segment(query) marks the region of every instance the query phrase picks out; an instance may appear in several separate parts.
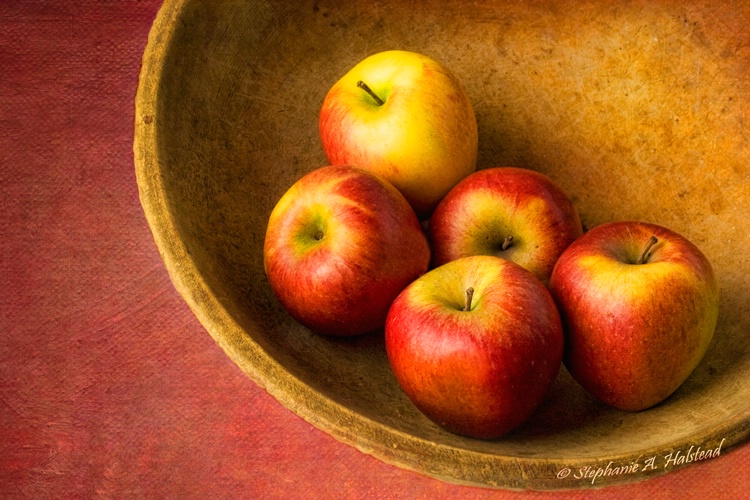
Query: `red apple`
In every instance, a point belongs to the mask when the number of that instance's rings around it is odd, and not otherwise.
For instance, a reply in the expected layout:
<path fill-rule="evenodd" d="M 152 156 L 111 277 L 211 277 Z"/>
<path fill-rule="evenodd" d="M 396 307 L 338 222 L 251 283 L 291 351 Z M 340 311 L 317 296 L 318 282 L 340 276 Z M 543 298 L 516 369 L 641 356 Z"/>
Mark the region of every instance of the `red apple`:
<path fill-rule="evenodd" d="M 543 283 L 547 284 L 557 259 L 572 242 L 582 235 L 582 225 L 577 211 L 565 192 L 546 175 L 527 169 L 511 167 L 499 167 L 477 171 L 458 183 L 439 204 L 429 221 L 429 234 L 433 255 L 433 267 L 470 255 L 496 255 L 512 261 L 534 273 Z"/>
<path fill-rule="evenodd" d="M 572 376 L 588 391 L 603 402 L 620 409 L 634 411 L 646 409 L 664 400 L 682 384 L 703 357 L 712 338 L 718 316 L 719 288 L 710 262 L 696 246 L 684 237 L 666 228 L 648 223 L 624 221 L 604 224 L 591 230 L 569 247 L 559 259 L 552 274 L 550 289 L 559 307 L 566 333 L 565 363 Z"/>
<path fill-rule="evenodd" d="M 460 180 L 475 170 L 478 151 L 478 132 L 474 111 L 462 83 L 442 64 L 427 56 L 403 50 L 392 50 L 371 55 L 350 69 L 329 91 L 322 105 L 319 118 L 319 127 L 323 148 L 330 164 L 351 164 L 374 172 L 390 182 L 405 195 L 420 218 L 425 219 L 445 194 Z"/>
<path fill-rule="evenodd" d="M 454 433 L 475 438 L 491 439 L 501 436 L 526 421 L 543 400 L 560 368 L 563 351 L 563 335 L 560 317 L 549 291 L 532 273 L 511 262 L 494 256 L 471 256 L 451 262 L 428 272 L 413 282 L 396 298 L 389 312 L 385 329 L 385 340 L 388 359 L 399 384 L 418 409 L 437 424 Z"/>
<path fill-rule="evenodd" d="M 383 327 L 390 304 L 403 288 L 426 271 L 429 263 L 429 247 L 417 217 L 404 197 L 391 184 L 374 174 L 349 166 L 328 166 L 311 171 L 294 184 L 281 198 L 270 215 L 264 245 L 264 266 L 271 289 L 287 312 L 300 323 L 321 334 L 343 336 L 356 335 Z"/>

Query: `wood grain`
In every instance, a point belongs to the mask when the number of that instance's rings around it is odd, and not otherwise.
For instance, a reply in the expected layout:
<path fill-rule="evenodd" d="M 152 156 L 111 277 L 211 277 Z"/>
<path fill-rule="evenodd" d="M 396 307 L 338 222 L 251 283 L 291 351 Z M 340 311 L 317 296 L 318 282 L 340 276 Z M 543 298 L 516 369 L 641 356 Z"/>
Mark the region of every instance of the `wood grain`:
<path fill-rule="evenodd" d="M 729 450 L 750 436 L 750 316 L 744 307 L 750 301 L 747 222 L 750 188 L 748 139 L 750 36 L 746 30 L 750 6 L 721 2 L 683 4 L 671 1 L 476 3 L 431 0 L 414 5 L 395 2 L 174 1 L 165 3 L 149 37 L 137 98 L 135 152 L 140 197 L 152 231 L 173 282 L 213 338 L 246 373 L 292 411 L 341 440 L 390 463 L 453 482 L 518 489 L 581 488 L 641 480 L 688 465 L 664 461 L 692 448 Z M 499 441 L 479 441 L 456 437 L 434 426 L 409 403 L 390 372 L 379 333 L 352 340 L 321 338 L 296 325 L 277 304 L 265 280 L 261 252 L 267 218 L 276 201 L 299 176 L 326 163 L 317 134 L 317 113 L 327 90 L 348 68 L 371 53 L 391 48 L 414 50 L 440 59 L 464 81 L 478 117 L 480 168 L 511 164 L 545 172 L 570 193 L 587 228 L 615 219 L 639 219 L 668 226 L 696 242 L 713 263 L 721 284 L 722 302 L 716 336 L 705 359 L 679 391 L 663 404 L 641 413 L 622 413 L 594 402 L 562 371 L 548 400 L 525 426 Z M 638 472 L 613 474 L 591 481 L 576 472 L 641 464 Z M 643 470 L 649 457 L 656 457 L 656 468 Z"/>

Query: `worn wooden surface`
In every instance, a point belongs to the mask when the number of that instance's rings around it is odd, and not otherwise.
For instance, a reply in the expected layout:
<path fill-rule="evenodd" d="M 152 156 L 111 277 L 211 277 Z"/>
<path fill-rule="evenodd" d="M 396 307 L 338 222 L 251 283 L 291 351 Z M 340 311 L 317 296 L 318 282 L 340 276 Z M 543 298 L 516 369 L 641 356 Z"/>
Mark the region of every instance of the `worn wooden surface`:
<path fill-rule="evenodd" d="M 139 204 L 132 150 L 135 93 L 146 38 L 161 2 L 151 0 L 112 2 L 35 2 L 8 0 L 0 2 L 0 211 L 0 277 L 0 498 L 530 498 L 675 498 L 742 498 L 750 485 L 746 472 L 750 466 L 750 446 L 741 445 L 714 458 L 649 480 L 588 492 L 523 493 L 455 485 L 389 465 L 338 441 L 288 410 L 242 372 L 209 336 L 170 281 Z M 366 50 L 366 41 L 354 31 L 343 31 L 354 17 L 351 11 L 341 13 L 320 2 L 319 29 L 329 26 L 338 39 L 354 36 L 352 61 Z M 730 359 L 713 371 L 718 380 L 744 387 L 729 368 L 745 360 L 745 348 L 730 341 Z M 291 87 L 282 84 L 266 100 L 295 127 L 299 109 L 284 98 Z M 267 143 L 253 135 L 259 153 L 283 166 L 285 161 L 269 146 L 279 141 L 282 129 L 267 129 Z M 384 43 L 397 32 L 419 31 L 414 17 L 405 17 L 412 24 L 399 29 L 394 21 L 382 21 Z M 484 141 L 484 163 L 501 154 L 500 145 Z M 739 321 L 741 297 L 730 298 L 730 319 Z M 280 56 L 275 71 L 292 75 L 291 62 Z M 293 18 L 281 18 L 277 29 L 299 29 Z M 673 420 L 678 424 L 695 410 L 685 404 Z M 287 321 L 280 317 L 266 319 L 269 329 L 284 327 Z M 366 391 L 375 384 L 367 377 L 358 381 Z M 254 194 L 268 206 L 274 194 Z M 741 206 L 742 200 L 724 199 L 725 207 Z M 233 70 L 212 66 L 210 72 L 220 75 Z M 271 29 L 257 37 L 279 39 Z M 514 155 L 522 155 L 523 144 L 513 145 Z M 486 125 L 490 114 L 486 105 L 481 115 Z M 485 128 L 485 137 L 500 134 Z M 226 37 L 219 23 L 216 36 Z M 307 138 L 291 134 L 292 142 Z"/>
<path fill-rule="evenodd" d="M 750 36 L 744 29 L 750 9 L 715 3 L 686 7 L 677 2 L 536 3 L 467 5 L 459 1 L 422 2 L 417 9 L 399 2 L 372 3 L 202 2 L 183 1 L 166 6 L 152 35 L 138 96 L 136 157 L 142 200 L 157 241 L 176 285 L 216 340 L 245 372 L 291 409 L 334 436 L 384 460 L 451 481 L 502 487 L 550 489 L 592 486 L 587 478 L 558 476 L 563 468 L 618 466 L 618 473 L 600 479 L 599 485 L 641 480 L 682 465 L 648 467 L 644 460 L 695 447 L 729 449 L 750 434 L 750 317 L 744 308 L 750 296 L 745 277 L 748 269 L 746 219 L 750 203 L 750 171 L 747 123 L 750 85 L 746 77 Z M 670 227 L 697 243 L 716 266 L 723 298 L 715 343 L 692 377 L 664 404 L 645 412 L 626 414 L 593 402 L 563 371 L 546 404 L 525 426 L 506 438 L 490 442 L 459 438 L 432 425 L 407 401 L 390 372 L 379 333 L 349 342 L 315 336 L 293 322 L 276 303 L 264 279 L 261 257 L 266 220 L 278 197 L 302 174 L 325 163 L 316 129 L 320 101 L 338 76 L 368 53 L 396 46 L 438 57 L 463 80 L 475 105 L 480 131 L 479 167 L 511 164 L 543 171 L 570 193 L 587 227 L 615 219 L 641 219 Z M 621 471 L 634 464 L 641 469 L 637 474 Z"/>

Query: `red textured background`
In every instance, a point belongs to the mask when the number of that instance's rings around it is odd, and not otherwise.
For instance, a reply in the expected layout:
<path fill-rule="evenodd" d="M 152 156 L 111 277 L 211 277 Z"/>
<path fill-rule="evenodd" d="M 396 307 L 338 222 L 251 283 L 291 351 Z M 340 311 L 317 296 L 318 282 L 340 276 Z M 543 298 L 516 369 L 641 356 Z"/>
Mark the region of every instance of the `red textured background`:
<path fill-rule="evenodd" d="M 3 0 L 0 4 L 0 309 L 0 498 L 518 498 L 519 493 L 451 485 L 390 466 L 337 441 L 292 414 L 241 373 L 214 343 L 173 288 L 156 250 L 138 200 L 132 152 L 133 104 L 141 58 L 160 1 L 37 1 Z M 548 498 L 623 497 L 743 497 L 750 489 L 750 445 L 745 445 L 718 458 L 646 482 L 596 491 L 529 495 Z"/>

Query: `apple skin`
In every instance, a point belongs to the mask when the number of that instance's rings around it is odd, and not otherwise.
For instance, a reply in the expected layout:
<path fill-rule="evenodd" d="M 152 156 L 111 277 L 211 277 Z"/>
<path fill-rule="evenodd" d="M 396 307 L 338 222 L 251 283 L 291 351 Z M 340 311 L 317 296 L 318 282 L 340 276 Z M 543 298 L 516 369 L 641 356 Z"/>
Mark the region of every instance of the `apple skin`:
<path fill-rule="evenodd" d="M 644 410 L 665 400 L 683 383 L 705 354 L 712 338 L 717 320 L 719 303 L 719 287 L 710 262 L 696 246 L 684 237 L 664 227 L 643 222 L 621 221 L 597 226 L 571 245 L 559 259 L 552 274 L 550 289 L 558 305 L 566 333 L 565 364 L 572 376 L 590 393 L 606 404 L 627 411 Z M 658 239 L 645 264 L 636 263 L 652 235 Z"/>
<path fill-rule="evenodd" d="M 456 259 L 472 255 L 496 255 L 512 261 L 529 270 L 547 286 L 556 261 L 565 249 L 583 233 L 580 217 L 575 207 L 563 189 L 544 174 L 527 169 L 514 167 L 496 167 L 477 171 L 459 182 L 438 205 L 429 222 L 429 238 L 432 250 L 432 268 Z M 513 236 L 509 246 L 503 251 L 502 246 L 506 236 Z"/>
<path fill-rule="evenodd" d="M 320 334 L 336 336 L 351 336 L 373 331 L 383 326 L 391 303 L 404 287 L 428 270 L 430 252 L 426 237 L 414 212 L 404 197 L 390 184 L 376 175 L 351 166 L 342 165 L 318 168 L 299 179 L 280 199 L 270 215 L 264 243 L 264 267 L 272 291 L 289 314 L 301 324 Z"/>
<path fill-rule="evenodd" d="M 442 64 L 427 56 L 409 51 L 393 50 L 371 55 L 354 66 L 327 92 L 319 116 L 319 130 L 324 150 L 330 164 L 351 164 L 374 172 L 390 182 L 403 193 L 421 220 L 427 218 L 439 201 L 455 184 L 475 170 L 478 151 L 478 134 L 475 114 L 463 84 Z M 364 90 L 356 85 L 359 80 L 364 82 L 385 102 L 381 106 Z"/>
<path fill-rule="evenodd" d="M 544 399 L 561 366 L 564 339 L 560 317 L 550 292 L 533 274 L 514 263 L 495 256 L 469 256 L 429 271 L 409 285 L 396 299 L 390 309 L 385 328 L 385 344 L 390 365 L 401 388 L 420 411 L 435 423 L 453 433 L 479 439 L 494 439 L 509 432 L 527 420 Z M 464 311 L 466 289 L 474 288 L 471 310 Z"/>

